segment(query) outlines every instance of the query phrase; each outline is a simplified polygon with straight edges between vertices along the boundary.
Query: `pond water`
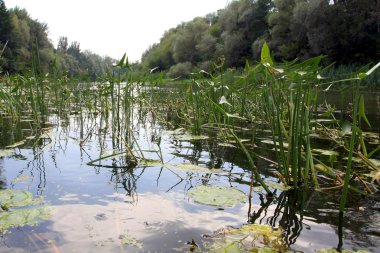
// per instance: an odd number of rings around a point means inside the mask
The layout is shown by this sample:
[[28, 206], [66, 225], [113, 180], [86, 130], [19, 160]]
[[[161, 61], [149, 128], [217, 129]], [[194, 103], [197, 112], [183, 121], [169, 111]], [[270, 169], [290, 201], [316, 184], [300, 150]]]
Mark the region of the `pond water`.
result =
[[[121, 141], [111, 135], [111, 125], [102, 123], [100, 115], [81, 117], [77, 115], [62, 117], [52, 114], [43, 135], [37, 139], [25, 139], [33, 134], [30, 121], [25, 120], [19, 125], [12, 125], [10, 120], [2, 116], [0, 149], [17, 141], [26, 140], [23, 144], [13, 149], [14, 153], [0, 158], [0, 179], [4, 188], [29, 191], [35, 197], [44, 197], [44, 204], [51, 215], [34, 226], [11, 227], [0, 237], [0, 252], [194, 252], [206, 252], [214, 237], [231, 227], [237, 228], [250, 223], [269, 225], [283, 228], [283, 241], [293, 251], [313, 252], [327, 248], [336, 248], [339, 242], [338, 227], [339, 191], [282, 191], [273, 187], [276, 197], [267, 199], [258, 188], [249, 199], [251, 173], [244, 154], [235, 147], [220, 143], [212, 138], [201, 137], [197, 140], [172, 131], [165, 120], [157, 120], [149, 113], [137, 112], [132, 125], [133, 134], [145, 158], [155, 159], [153, 163], [132, 164], [122, 155], [87, 164], [115, 150], [124, 151]], [[366, 199], [356, 196], [350, 196], [343, 233], [344, 249], [355, 250], [363, 249], [372, 252], [380, 252], [380, 211], [379, 196], [376, 194]], [[238, 189], [245, 194], [244, 202], [228, 207], [199, 204], [188, 193], [200, 185], [213, 185]], [[273, 165], [269, 162], [258, 158], [256, 162], [265, 181], [279, 182], [273, 175]], [[183, 163], [219, 169], [219, 173], [185, 170], [174, 166]], [[270, 158], [272, 149], [263, 145], [258, 148], [258, 153]], [[159, 141], [163, 162], [172, 166], [159, 165]], [[378, 103], [371, 118], [378, 118], [380, 108]]]

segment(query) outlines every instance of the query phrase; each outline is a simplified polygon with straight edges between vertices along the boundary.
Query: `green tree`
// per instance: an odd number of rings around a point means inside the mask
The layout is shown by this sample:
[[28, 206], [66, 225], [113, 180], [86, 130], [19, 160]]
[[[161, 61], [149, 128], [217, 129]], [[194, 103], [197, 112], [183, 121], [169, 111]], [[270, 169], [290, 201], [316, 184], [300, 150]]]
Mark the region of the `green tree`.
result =
[[197, 44], [200, 43], [205, 32], [208, 30], [209, 26], [204, 18], [199, 17], [187, 23], [182, 24], [178, 31], [174, 40], [173, 47], [173, 57], [176, 63], [185, 62], [187, 61], [195, 64], [201, 60], [201, 55], [197, 49]]
[[258, 0], [256, 1], [250, 0], [233, 1], [226, 9], [222, 11], [219, 21], [221, 23], [223, 31], [222, 35], [223, 45], [223, 52], [226, 58], [226, 62], [227, 66], [244, 66], [246, 60], [252, 58], [252, 45], [256, 39], [266, 33], [268, 27], [267, 18], [268, 13], [272, 6], [271, 0]]
[[57, 50], [61, 51], [62, 52], [67, 52], [68, 48], [68, 38], [66, 36], [63, 36], [59, 37], [57, 48]]
[[[11, 24], [10, 16], [8, 11], [3, 0], [0, 0], [0, 44], [5, 45], [5, 44], [9, 39], [11, 32], [12, 29]], [[1, 50], [3, 48], [1, 47], [0, 47]]]

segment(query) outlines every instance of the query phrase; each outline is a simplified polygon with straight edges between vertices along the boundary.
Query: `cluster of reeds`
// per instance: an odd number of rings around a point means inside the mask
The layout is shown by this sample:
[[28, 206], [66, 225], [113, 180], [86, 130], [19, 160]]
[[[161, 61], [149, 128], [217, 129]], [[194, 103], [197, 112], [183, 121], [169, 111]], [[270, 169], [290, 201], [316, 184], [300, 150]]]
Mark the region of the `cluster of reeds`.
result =
[[[364, 137], [356, 137], [355, 133], [361, 132], [355, 120], [355, 111], [360, 114], [363, 121], [369, 123], [365, 115], [364, 101], [358, 90], [353, 88], [373, 73], [379, 64], [366, 73], [360, 73], [353, 77], [341, 80], [332, 80], [324, 78], [324, 74], [331, 66], [324, 68], [320, 67], [322, 56], [309, 59], [302, 62], [296, 60], [291, 62], [276, 65], [272, 60], [268, 46], [264, 43], [261, 56], [261, 62], [255, 66], [251, 66], [247, 63], [245, 68], [240, 76], [236, 77], [234, 82], [226, 82], [222, 72], [217, 77], [203, 71], [193, 75], [193, 82], [182, 84], [186, 87], [181, 95], [183, 99], [177, 99], [177, 105], [175, 109], [183, 120], [184, 125], [191, 129], [196, 135], [206, 130], [214, 130], [218, 132], [218, 136], [232, 140], [245, 152], [253, 169], [254, 163], [250, 157], [255, 156], [253, 152], [240, 142], [238, 136], [251, 134], [253, 144], [257, 127], [270, 129], [273, 147], [276, 157], [277, 175], [284, 184], [294, 187], [309, 187], [320, 188], [318, 174], [322, 174], [335, 180], [340, 188], [348, 187], [344, 180], [338, 175], [341, 173], [350, 178], [351, 159], [348, 153], [352, 152], [371, 167], [369, 157], [379, 151], [379, 148], [367, 152]], [[348, 160], [343, 167], [343, 171], [339, 171], [327, 165], [315, 154], [311, 136], [317, 134], [318, 126], [327, 131], [333, 132], [337, 129], [325, 127], [319, 120], [320, 108], [318, 96], [338, 82], [350, 82], [354, 83], [351, 88], [353, 93], [360, 97], [357, 109], [352, 108], [352, 134], [356, 138], [351, 147], [344, 135], [337, 148], [348, 154]], [[341, 132], [343, 127], [335, 119], [333, 113], [325, 110], [324, 115], [336, 123], [335, 127]], [[258, 173], [254, 173], [257, 180], [266, 188]], [[362, 183], [366, 191], [371, 192], [366, 183]], [[330, 137], [332, 142], [336, 142], [335, 137], [332, 133]], [[364, 193], [351, 185], [351, 189]], [[222, 68], [222, 63], [215, 68]], [[372, 165], [373, 169], [377, 167]]]

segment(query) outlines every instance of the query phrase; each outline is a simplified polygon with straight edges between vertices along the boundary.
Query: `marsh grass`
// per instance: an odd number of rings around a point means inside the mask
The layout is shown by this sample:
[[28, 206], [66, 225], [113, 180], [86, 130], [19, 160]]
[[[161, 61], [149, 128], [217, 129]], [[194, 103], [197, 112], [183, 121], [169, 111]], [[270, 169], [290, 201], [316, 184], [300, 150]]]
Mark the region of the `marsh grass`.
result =
[[[318, 123], [323, 131], [331, 132], [330, 139], [349, 157], [342, 170], [345, 179], [338, 182], [343, 190], [343, 200], [350, 189], [356, 190], [350, 183], [354, 169], [353, 157], [360, 158], [368, 168], [377, 169], [369, 159], [379, 152], [379, 148], [370, 149], [360, 128], [362, 123], [370, 124], [365, 114], [364, 99], [360, 94], [360, 88], [357, 83], [376, 74], [376, 66], [364, 73], [360, 71], [353, 76], [346, 76], [343, 80], [333, 79], [324, 79], [330, 70], [319, 66], [324, 57], [316, 57], [303, 62], [297, 61], [280, 64], [273, 63], [268, 45], [264, 44], [261, 56], [261, 62], [253, 66], [247, 63], [242, 72], [224, 70], [223, 61], [215, 65], [215, 74], [205, 74], [201, 71], [192, 75], [192, 79], [173, 89], [168, 89], [164, 96], [155, 89], [166, 90], [162, 73], [147, 73], [137, 76], [133, 71], [125, 55], [95, 83], [80, 82], [69, 79], [65, 73], [61, 73], [53, 62], [49, 75], [38, 73], [38, 67], [29, 75], [1, 76], [0, 85], [0, 107], [2, 115], [8, 115], [14, 121], [18, 121], [26, 115], [33, 120], [34, 133], [41, 134], [48, 115], [54, 112], [59, 117], [67, 119], [71, 115], [77, 115], [80, 127], [80, 145], [84, 146], [95, 129], [111, 129], [112, 147], [116, 155], [101, 156], [89, 163], [98, 164], [104, 159], [115, 158], [119, 153], [127, 156], [129, 166], [137, 163], [139, 158], [145, 158], [134, 133], [133, 124], [137, 120], [144, 122], [149, 114], [152, 120], [158, 120], [172, 126], [183, 126], [196, 134], [202, 134], [205, 129], [214, 131], [221, 141], [231, 142], [245, 154], [252, 170], [252, 180], [258, 181], [264, 188], [268, 195], [272, 194], [255, 165], [255, 152], [252, 148], [257, 144], [257, 129], [269, 129], [276, 159], [276, 174], [284, 184], [297, 188], [307, 187], [320, 188], [319, 173], [328, 174], [334, 181], [339, 176], [334, 167], [334, 160], [330, 160], [330, 167], [324, 164], [313, 151], [314, 145], [311, 136], [319, 131], [314, 122], [318, 119], [318, 97], [322, 91], [334, 88], [343, 82], [353, 83], [353, 86], [345, 86], [353, 90], [352, 131], [350, 140], [344, 137], [337, 143], [333, 132], [343, 127], [339, 123], [329, 126]], [[163, 111], [176, 117], [180, 123], [172, 123], [161, 115]], [[161, 138], [155, 138], [158, 148], [157, 153], [162, 163]], [[364, 177], [360, 177], [366, 192], [371, 192], [370, 185]], [[328, 119], [336, 121], [332, 113], [324, 112]], [[86, 120], [89, 116], [95, 122], [90, 127]], [[242, 142], [241, 138], [249, 136], [250, 142]]]

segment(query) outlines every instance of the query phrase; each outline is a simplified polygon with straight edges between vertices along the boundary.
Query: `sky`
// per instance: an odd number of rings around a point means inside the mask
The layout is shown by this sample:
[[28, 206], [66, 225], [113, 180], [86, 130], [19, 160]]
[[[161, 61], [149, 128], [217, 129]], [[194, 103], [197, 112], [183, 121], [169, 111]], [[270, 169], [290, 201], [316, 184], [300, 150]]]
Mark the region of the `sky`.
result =
[[94, 53], [103, 56], [107, 55], [115, 59], [119, 59], [126, 53], [131, 63], [140, 60], [142, 53], [154, 43], [158, 43], [165, 31], [175, 27], [182, 22], [189, 21], [196, 17], [205, 15], [226, 7], [228, 0], [110, 0], [106, 1], [100, 0], [4, 0], [7, 8], [9, 9], [17, 6], [26, 9], [32, 18], [47, 24], [49, 29], [49, 37], [56, 48], [59, 36], [66, 36], [69, 42], [78, 41], [82, 50], [90, 50]]

